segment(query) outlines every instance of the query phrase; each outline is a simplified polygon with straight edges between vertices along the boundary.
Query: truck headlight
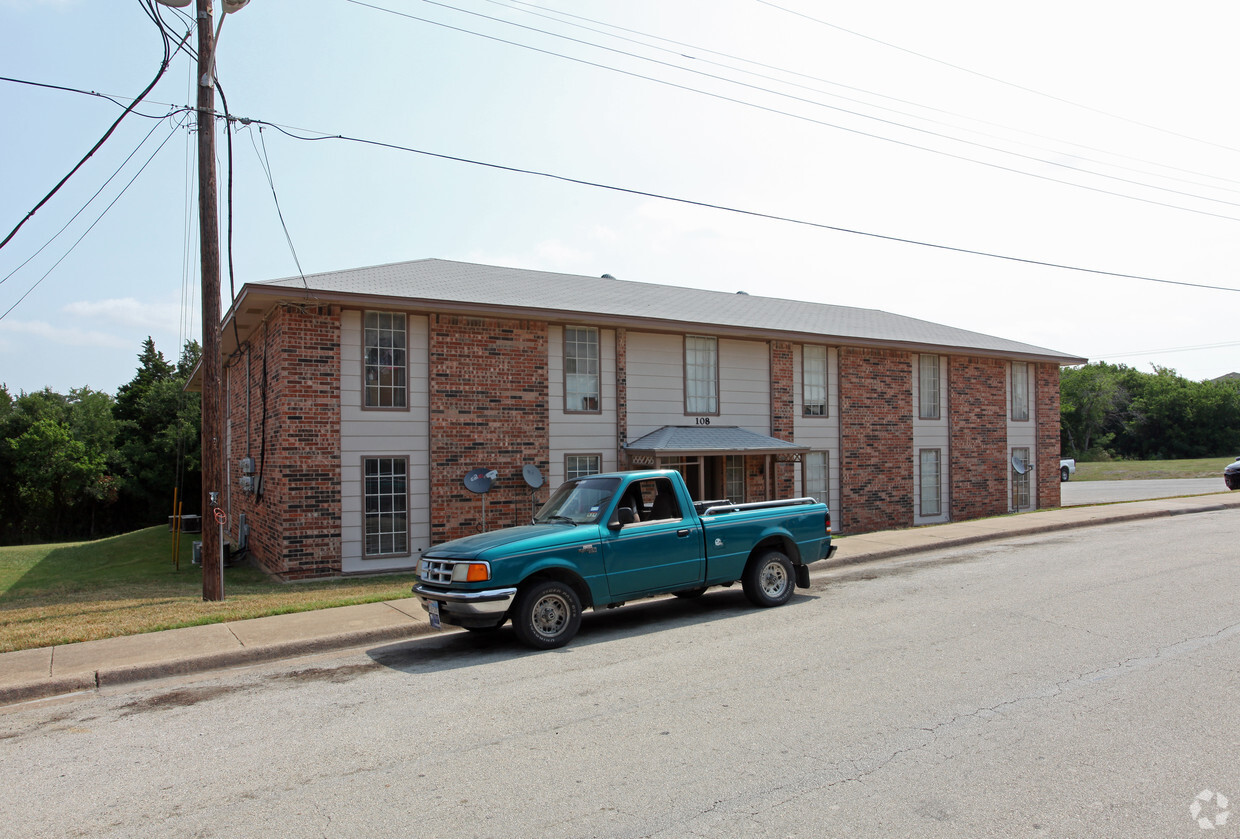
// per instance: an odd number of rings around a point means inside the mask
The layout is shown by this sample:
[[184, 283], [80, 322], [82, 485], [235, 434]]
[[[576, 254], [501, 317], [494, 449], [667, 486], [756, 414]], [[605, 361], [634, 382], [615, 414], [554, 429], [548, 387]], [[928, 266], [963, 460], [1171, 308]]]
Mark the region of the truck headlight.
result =
[[491, 577], [488, 563], [482, 562], [458, 562], [453, 566], [452, 577], [452, 582], [482, 582], [489, 581]]

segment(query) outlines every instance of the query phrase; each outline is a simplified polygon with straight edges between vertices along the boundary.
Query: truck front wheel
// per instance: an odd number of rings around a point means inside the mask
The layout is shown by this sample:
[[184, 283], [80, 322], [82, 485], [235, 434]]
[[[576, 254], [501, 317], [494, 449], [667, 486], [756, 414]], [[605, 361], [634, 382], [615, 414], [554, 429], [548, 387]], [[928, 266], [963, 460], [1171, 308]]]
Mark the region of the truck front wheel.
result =
[[523, 644], [538, 649], [552, 649], [566, 645], [576, 634], [580, 626], [582, 615], [581, 599], [569, 585], [553, 580], [545, 580], [524, 588], [517, 594], [512, 620], [514, 630]]
[[793, 564], [785, 554], [775, 549], [765, 552], [748, 563], [742, 576], [742, 585], [745, 595], [754, 605], [765, 608], [782, 605], [788, 601], [794, 593], [795, 583]]

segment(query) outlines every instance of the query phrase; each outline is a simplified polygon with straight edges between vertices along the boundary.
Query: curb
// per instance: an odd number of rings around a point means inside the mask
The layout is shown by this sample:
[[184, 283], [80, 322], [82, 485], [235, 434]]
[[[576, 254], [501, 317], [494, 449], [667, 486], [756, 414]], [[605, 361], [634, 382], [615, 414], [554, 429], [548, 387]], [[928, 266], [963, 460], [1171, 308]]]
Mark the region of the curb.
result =
[[1070, 522], [1030, 525], [1026, 527], [1015, 527], [1001, 534], [983, 533], [946, 539], [932, 544], [875, 550], [855, 557], [839, 556], [822, 567], [833, 568], [864, 563], [871, 561], [901, 557], [943, 549], [968, 546], [981, 543], [1028, 536], [1040, 533], [1057, 532], [1096, 526], [1200, 513], [1215, 512], [1237, 509], [1237, 504], [1221, 503], [1213, 505], [1181, 510], [1164, 509], [1156, 512], [1118, 513], [1099, 518]]
[[0, 706], [145, 681], [255, 664], [379, 643], [406, 640], [431, 632], [429, 623], [411, 622], [406, 625], [356, 631], [191, 657], [169, 661], [104, 668], [95, 671], [28, 682], [0, 688]]

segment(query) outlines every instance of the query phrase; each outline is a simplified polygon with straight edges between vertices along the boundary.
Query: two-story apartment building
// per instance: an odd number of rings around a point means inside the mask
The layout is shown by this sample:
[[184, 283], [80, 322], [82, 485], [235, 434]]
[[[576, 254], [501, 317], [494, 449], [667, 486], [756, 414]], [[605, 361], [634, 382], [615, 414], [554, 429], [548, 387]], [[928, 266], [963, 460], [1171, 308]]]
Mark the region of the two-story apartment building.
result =
[[[640, 283], [434, 260], [423, 260], [245, 285], [223, 322], [228, 539], [245, 543], [259, 565], [287, 579], [412, 568], [423, 549], [482, 529], [524, 523], [551, 488], [568, 477], [629, 467], [667, 466], [682, 471], [697, 497], [749, 501], [808, 494], [830, 504], [836, 529], [845, 533], [966, 519], [1059, 504], [1059, 366], [1085, 359], [1008, 340], [878, 311]], [[464, 481], [477, 468], [493, 474], [486, 494]]]

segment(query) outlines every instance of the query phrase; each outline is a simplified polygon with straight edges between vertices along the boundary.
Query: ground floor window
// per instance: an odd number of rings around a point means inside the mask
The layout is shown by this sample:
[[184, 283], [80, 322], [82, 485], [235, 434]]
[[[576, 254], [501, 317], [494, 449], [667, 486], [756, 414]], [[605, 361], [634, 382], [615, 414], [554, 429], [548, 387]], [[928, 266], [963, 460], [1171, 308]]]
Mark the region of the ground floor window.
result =
[[725, 490], [724, 497], [734, 503], [744, 503], [746, 499], [745, 458], [739, 455], [726, 456], [725, 467]]
[[1031, 509], [1030, 479], [1029, 448], [1013, 448], [1011, 460], [1012, 470], [1012, 505], [1014, 510], [1022, 510]]
[[601, 455], [597, 454], [581, 455], [566, 455], [565, 474], [567, 480], [601, 473]]
[[824, 451], [806, 452], [802, 457], [803, 479], [804, 486], [803, 491], [805, 496], [812, 497], [823, 503], [828, 503], [829, 494], [828, 475], [828, 452]]
[[926, 517], [942, 515], [941, 492], [941, 451], [937, 449], [922, 449], [919, 453], [919, 478], [920, 500], [919, 511], [921, 516]]
[[409, 554], [408, 500], [408, 459], [403, 457], [364, 458], [364, 556], [371, 557]]

